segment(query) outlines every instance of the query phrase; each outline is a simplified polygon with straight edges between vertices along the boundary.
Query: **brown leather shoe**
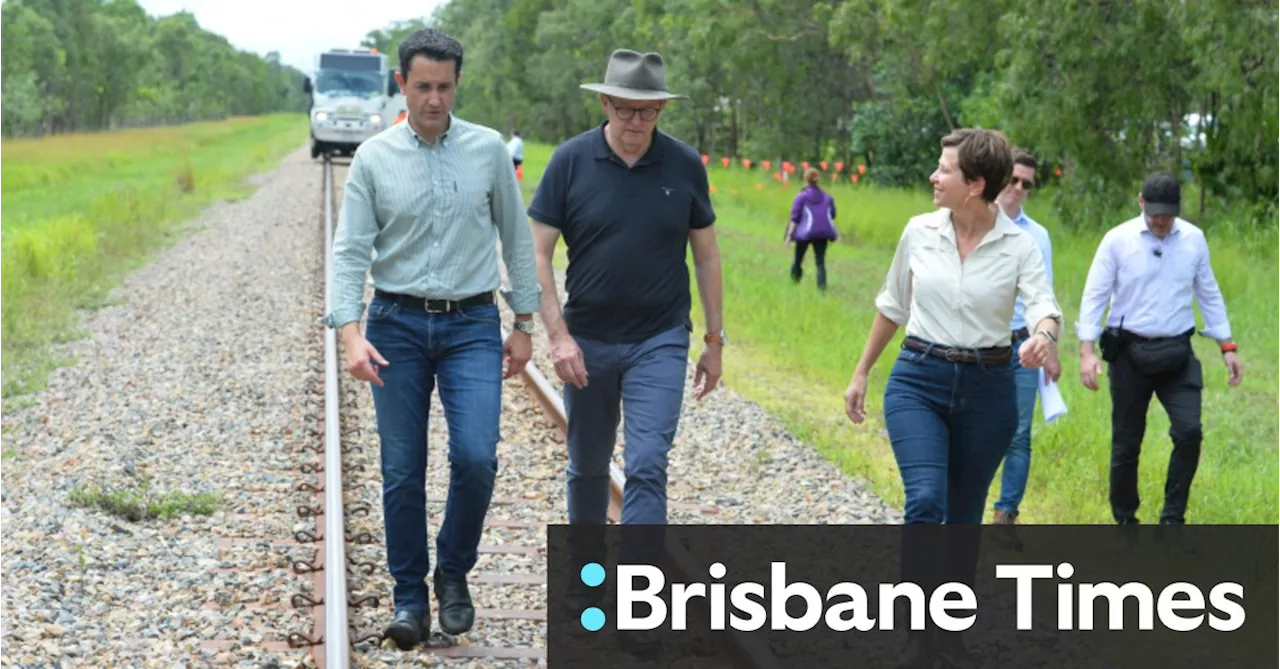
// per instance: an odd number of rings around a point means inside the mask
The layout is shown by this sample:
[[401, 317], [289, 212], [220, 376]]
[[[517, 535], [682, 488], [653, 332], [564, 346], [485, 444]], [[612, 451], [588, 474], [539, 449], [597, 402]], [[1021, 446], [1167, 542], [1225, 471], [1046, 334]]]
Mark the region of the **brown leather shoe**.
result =
[[995, 510], [993, 516], [993, 524], [998, 525], [1012, 525], [1016, 523], [1016, 517], [1009, 514], [1009, 513], [1002, 510]]

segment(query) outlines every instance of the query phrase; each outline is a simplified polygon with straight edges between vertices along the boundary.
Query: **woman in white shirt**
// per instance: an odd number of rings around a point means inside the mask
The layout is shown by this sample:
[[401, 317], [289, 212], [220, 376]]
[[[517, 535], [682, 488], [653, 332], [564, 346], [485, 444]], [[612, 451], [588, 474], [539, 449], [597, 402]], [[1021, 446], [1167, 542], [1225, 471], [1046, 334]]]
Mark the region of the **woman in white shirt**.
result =
[[[864, 350], [845, 395], [847, 415], [856, 423], [864, 422], [868, 373], [900, 326], [907, 328], [902, 347], [891, 369], [884, 396], [885, 422], [905, 490], [904, 524], [943, 524], [980, 525], [989, 486], [1016, 430], [1017, 414], [1010, 323], [1017, 296], [1022, 295], [1027, 323], [1035, 323], [1035, 333], [1018, 350], [1021, 365], [1035, 369], [1056, 358], [1061, 312], [1047, 278], [1041, 252], [1034, 238], [1011, 221], [994, 202], [1012, 175], [1012, 152], [1006, 137], [992, 130], [962, 129], [943, 137], [939, 166], [930, 177], [936, 211], [913, 217], [906, 225], [882, 288], [876, 299], [877, 313]], [[904, 529], [900, 561], [903, 581], [920, 584], [927, 594], [944, 582], [974, 582], [979, 545], [976, 536], [948, 534], [944, 541], [935, 531]], [[964, 667], [970, 657], [958, 635], [931, 628], [910, 632], [900, 666], [926, 666], [939, 654]]]
[[937, 170], [930, 177], [936, 211], [913, 217], [906, 226], [876, 304], [878, 312], [846, 394], [846, 412], [855, 423], [863, 422], [868, 373], [899, 327], [907, 328], [902, 348], [890, 372], [884, 398], [885, 422], [906, 491], [905, 523], [945, 524], [981, 524], [988, 488], [1016, 428], [1016, 402], [1009, 323], [1018, 294], [1023, 297], [1027, 323], [1035, 323], [1034, 335], [1019, 348], [1021, 365], [1035, 369], [1056, 358], [1061, 311], [1050, 286], [1039, 247], [1032, 236], [1015, 225], [994, 202], [1012, 174], [1012, 151], [1004, 135], [992, 130], [962, 128], [944, 137]]

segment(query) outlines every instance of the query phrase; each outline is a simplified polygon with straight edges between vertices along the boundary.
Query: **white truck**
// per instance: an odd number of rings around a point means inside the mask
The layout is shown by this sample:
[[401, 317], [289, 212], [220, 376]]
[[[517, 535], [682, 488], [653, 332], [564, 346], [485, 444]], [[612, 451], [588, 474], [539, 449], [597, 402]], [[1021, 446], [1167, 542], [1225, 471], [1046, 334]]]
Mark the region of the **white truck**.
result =
[[315, 76], [304, 79], [304, 91], [310, 94], [310, 146], [312, 159], [324, 154], [352, 156], [360, 144], [395, 123], [406, 104], [394, 76], [395, 68], [386, 55], [374, 49], [331, 49], [318, 56]]

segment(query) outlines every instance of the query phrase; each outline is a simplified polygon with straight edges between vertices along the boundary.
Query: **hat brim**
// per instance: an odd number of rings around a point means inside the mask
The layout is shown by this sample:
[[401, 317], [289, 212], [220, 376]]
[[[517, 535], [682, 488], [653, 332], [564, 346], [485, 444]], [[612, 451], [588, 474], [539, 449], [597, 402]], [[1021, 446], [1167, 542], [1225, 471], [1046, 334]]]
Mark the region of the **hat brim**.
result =
[[580, 87], [584, 89], [623, 99], [643, 101], [675, 99], [688, 99], [685, 95], [662, 91], [633, 89], [603, 84], [581, 84]]
[[1164, 203], [1148, 201], [1144, 203], [1144, 210], [1149, 215], [1178, 215], [1180, 212], [1180, 205], [1175, 203]]

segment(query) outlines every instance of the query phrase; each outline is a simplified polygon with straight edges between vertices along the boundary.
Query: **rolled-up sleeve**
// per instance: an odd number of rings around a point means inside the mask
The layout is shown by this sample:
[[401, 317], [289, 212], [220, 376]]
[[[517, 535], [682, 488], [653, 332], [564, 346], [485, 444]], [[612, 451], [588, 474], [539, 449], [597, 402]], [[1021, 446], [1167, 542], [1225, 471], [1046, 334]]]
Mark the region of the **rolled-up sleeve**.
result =
[[501, 239], [503, 256], [511, 287], [510, 291], [501, 291], [513, 313], [530, 314], [538, 310], [542, 291], [538, 283], [532, 233], [525, 212], [523, 198], [509, 154], [502, 142], [496, 141], [492, 145], [494, 149], [493, 163], [495, 171], [492, 213]]
[[1116, 242], [1116, 233], [1112, 231], [1104, 236], [1096, 251], [1088, 272], [1081, 299], [1076, 330], [1078, 340], [1092, 342], [1098, 340], [1104, 330], [1101, 322], [1111, 296], [1115, 283], [1116, 265], [1113, 254], [1113, 247]]
[[367, 156], [358, 151], [351, 164], [344, 186], [343, 202], [333, 240], [333, 290], [327, 324], [335, 329], [360, 319], [364, 311], [363, 293], [366, 273], [370, 263], [373, 245], [378, 233], [374, 204], [374, 187], [368, 177]]
[[1200, 236], [1197, 240], [1197, 254], [1198, 260], [1193, 286], [1194, 293], [1198, 300], [1205, 324], [1201, 334], [1219, 341], [1224, 341], [1233, 338], [1224, 299], [1212, 268], [1207, 241]]
[[1029, 327], [1034, 328], [1044, 319], [1051, 318], [1057, 321], [1061, 331], [1062, 323], [1062, 312], [1055, 295], [1046, 270], [1043, 251], [1035, 242], [1027, 244], [1019, 265], [1018, 292], [1025, 306], [1025, 318]]
[[910, 316], [910, 306], [912, 298], [912, 280], [910, 267], [911, 243], [916, 226], [910, 223], [904, 229], [885, 279], [875, 301], [877, 310], [888, 319], [901, 327], [906, 325]]

